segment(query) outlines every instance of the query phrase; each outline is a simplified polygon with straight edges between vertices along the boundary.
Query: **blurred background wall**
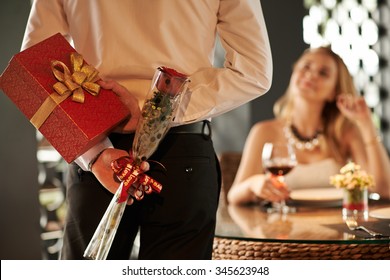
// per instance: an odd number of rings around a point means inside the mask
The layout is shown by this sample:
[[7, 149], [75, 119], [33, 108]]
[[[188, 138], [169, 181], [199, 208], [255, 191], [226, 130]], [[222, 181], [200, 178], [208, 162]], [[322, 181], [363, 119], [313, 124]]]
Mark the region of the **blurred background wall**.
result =
[[[40, 226], [39, 221], [40, 215], [38, 197], [38, 176], [36, 156], [37, 146], [35, 129], [4, 94], [0, 93], [0, 212], [0, 259], [41, 259], [41, 253]], [[2, 0], [0, 4], [0, 73], [4, 70], [11, 57], [19, 51], [31, 3], [27, 0]]]

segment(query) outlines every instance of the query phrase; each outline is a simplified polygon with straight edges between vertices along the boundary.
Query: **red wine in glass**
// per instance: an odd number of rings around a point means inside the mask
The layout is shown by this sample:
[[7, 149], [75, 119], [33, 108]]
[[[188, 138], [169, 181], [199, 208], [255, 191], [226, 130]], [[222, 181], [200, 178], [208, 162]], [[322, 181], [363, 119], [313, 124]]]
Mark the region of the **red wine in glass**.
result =
[[266, 166], [265, 169], [272, 174], [276, 176], [283, 176], [290, 172], [295, 166], [296, 165], [268, 165], [270, 166]]
[[[296, 166], [297, 162], [293, 147], [288, 143], [284, 142], [273, 143], [269, 142], [264, 144], [262, 152], [262, 161], [263, 169], [267, 172], [271, 174], [276, 177], [278, 183], [275, 187], [280, 187], [285, 186], [284, 180], [284, 176], [287, 174]], [[275, 204], [274, 210], [284, 213], [292, 212], [293, 211], [292, 207], [290, 210], [283, 199], [279, 205]]]

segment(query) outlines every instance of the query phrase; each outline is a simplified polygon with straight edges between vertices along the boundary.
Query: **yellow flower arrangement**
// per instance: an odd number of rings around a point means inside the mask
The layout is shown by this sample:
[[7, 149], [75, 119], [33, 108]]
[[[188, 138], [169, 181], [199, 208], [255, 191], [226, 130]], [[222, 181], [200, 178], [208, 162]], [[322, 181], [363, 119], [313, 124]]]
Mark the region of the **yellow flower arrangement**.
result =
[[369, 174], [365, 171], [361, 169], [360, 165], [358, 165], [353, 162], [349, 162], [344, 166], [340, 169], [340, 173], [330, 177], [330, 183], [337, 188], [344, 188], [350, 190], [358, 188], [362, 189], [374, 187], [375, 183], [374, 182], [373, 176]]

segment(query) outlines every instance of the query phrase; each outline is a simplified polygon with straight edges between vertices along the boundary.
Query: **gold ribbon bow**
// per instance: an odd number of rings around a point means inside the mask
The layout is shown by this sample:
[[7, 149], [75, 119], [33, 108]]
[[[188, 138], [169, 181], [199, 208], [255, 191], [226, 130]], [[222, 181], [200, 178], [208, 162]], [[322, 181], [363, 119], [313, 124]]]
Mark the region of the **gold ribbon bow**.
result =
[[72, 100], [79, 103], [84, 103], [85, 97], [83, 89], [95, 97], [100, 92], [100, 86], [95, 82], [99, 79], [97, 70], [92, 66], [85, 64], [82, 55], [75, 53], [71, 53], [70, 57], [72, 73], [69, 69], [63, 62], [56, 60], [51, 61], [51, 69], [58, 82], [53, 85], [54, 92], [48, 96], [30, 120], [31, 123], [38, 129], [39, 129], [53, 111], [56, 106], [72, 95]]
[[[51, 68], [54, 75], [58, 81], [53, 87], [56, 92], [60, 95], [68, 95], [72, 94], [72, 100], [76, 102], [83, 103], [85, 98], [83, 89], [84, 89], [95, 97], [99, 93], [100, 87], [99, 85], [95, 83], [99, 78], [98, 75], [98, 71], [93, 67], [84, 63], [83, 56], [77, 53], [72, 53], [70, 56], [71, 65], [73, 72], [72, 74], [69, 68], [62, 62], [54, 59], [51, 63]], [[57, 69], [60, 68], [61, 70]]]

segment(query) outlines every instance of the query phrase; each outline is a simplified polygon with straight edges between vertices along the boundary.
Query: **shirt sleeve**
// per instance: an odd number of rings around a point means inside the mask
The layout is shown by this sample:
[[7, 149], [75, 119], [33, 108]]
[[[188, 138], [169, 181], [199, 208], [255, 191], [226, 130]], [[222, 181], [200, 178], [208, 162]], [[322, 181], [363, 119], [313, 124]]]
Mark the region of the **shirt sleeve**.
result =
[[55, 34], [59, 32], [69, 41], [71, 41], [69, 34], [69, 29], [65, 13], [64, 14], [62, 0], [33, 0], [22, 43], [21, 50], [23, 50]]
[[108, 138], [105, 138], [105, 139], [96, 145], [80, 156], [81, 157], [76, 158], [74, 162], [79, 165], [79, 167], [85, 171], [90, 171], [89, 169], [89, 165], [92, 160], [94, 160], [97, 155], [104, 150], [108, 148], [113, 148], [113, 146], [111, 142]]
[[268, 35], [260, 1], [256, 0], [221, 0], [218, 16], [217, 31], [222, 45], [226, 53], [225, 58], [224, 68], [204, 68], [190, 75], [191, 82], [189, 86], [191, 99], [186, 108], [186, 112], [180, 115], [175, 121], [179, 123], [191, 122], [195, 120], [210, 118], [214, 117], [236, 108], [266, 93], [270, 89], [272, 78], [272, 58]]

